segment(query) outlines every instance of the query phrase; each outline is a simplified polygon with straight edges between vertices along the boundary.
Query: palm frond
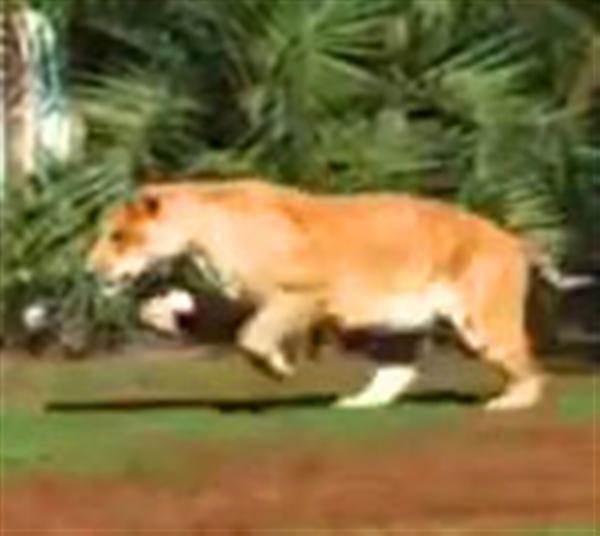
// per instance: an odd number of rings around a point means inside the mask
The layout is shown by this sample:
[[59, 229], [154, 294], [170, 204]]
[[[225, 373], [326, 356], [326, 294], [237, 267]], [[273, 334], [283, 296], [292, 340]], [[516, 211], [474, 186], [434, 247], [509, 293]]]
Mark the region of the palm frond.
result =
[[156, 149], [168, 154], [180, 154], [187, 143], [196, 144], [192, 139], [193, 124], [188, 123], [188, 118], [200, 113], [199, 104], [172, 87], [168, 81], [148, 72], [132, 71], [126, 75], [116, 76], [99, 76], [90, 78], [79, 88], [78, 97], [82, 111], [88, 122], [90, 133], [90, 151], [94, 152], [118, 148], [122, 155], [127, 155], [133, 167], [151, 167], [156, 165]]
[[[54, 303], [64, 328], [74, 325], [85, 326], [92, 334], [94, 325], [101, 331], [97, 316], [79, 308], [73, 308], [74, 299], [101, 302], [98, 289], [85, 272], [85, 253], [97, 216], [110, 205], [128, 194], [128, 183], [122, 169], [108, 165], [54, 169], [26, 187], [9, 184], [1, 209], [2, 227], [1, 239], [2, 253], [0, 264], [0, 326], [10, 334], [23, 333], [22, 315], [26, 307], [41, 300]], [[9, 336], [4, 332], [5, 341]]]

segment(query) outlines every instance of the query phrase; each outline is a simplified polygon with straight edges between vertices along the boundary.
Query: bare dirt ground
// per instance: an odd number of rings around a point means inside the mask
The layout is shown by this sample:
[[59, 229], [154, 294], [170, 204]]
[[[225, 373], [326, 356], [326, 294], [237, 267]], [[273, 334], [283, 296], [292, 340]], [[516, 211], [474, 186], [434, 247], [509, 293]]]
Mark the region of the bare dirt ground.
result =
[[[175, 446], [173, 456], [184, 456], [192, 472], [197, 471], [196, 484], [176, 489], [122, 479], [91, 480], [37, 476], [5, 491], [2, 501], [3, 534], [60, 535], [137, 534], [141, 533], [191, 535], [228, 534], [237, 535], [284, 534], [292, 528], [303, 534], [435, 534], [448, 534], [451, 527], [472, 534], [515, 534], [529, 527], [594, 526], [594, 508], [600, 508], [593, 479], [597, 477], [598, 444], [593, 441], [593, 426], [559, 425], [543, 419], [523, 416], [492, 418], [478, 414], [450, 434], [433, 431], [426, 440], [399, 437], [380, 447], [354, 449], [347, 446], [288, 445], [285, 449], [254, 454], [222, 455], [197, 448]], [[197, 469], [213, 460], [210, 472]]]

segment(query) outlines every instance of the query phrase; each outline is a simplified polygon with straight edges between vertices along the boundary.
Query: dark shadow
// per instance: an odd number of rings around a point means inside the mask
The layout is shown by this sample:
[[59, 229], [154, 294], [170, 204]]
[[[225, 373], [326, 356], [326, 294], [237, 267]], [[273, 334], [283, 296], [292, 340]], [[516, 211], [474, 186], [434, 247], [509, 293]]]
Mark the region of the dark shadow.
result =
[[[50, 402], [45, 405], [44, 410], [48, 412], [96, 412], [107, 411], [122, 412], [151, 411], [177, 409], [206, 409], [218, 411], [224, 413], [239, 413], [243, 412], [258, 413], [280, 409], [328, 408], [339, 398], [334, 394], [319, 394], [317, 395], [303, 395], [281, 398], [266, 398], [233, 400], [213, 399], [185, 399], [181, 398], [167, 399], [125, 399], [109, 401], [86, 401]], [[449, 403], [465, 405], [479, 404], [482, 399], [478, 396], [449, 392], [437, 392], [409, 395], [404, 396], [397, 404], [405, 402], [424, 404], [440, 404]]]
[[430, 392], [404, 395], [397, 403], [408, 402], [423, 404], [447, 404], [449, 403], [461, 405], [481, 405], [487, 398], [478, 395], [465, 393], [458, 393], [450, 391], [434, 391]]
[[200, 408], [216, 410], [222, 412], [249, 412], [254, 413], [283, 408], [291, 408], [326, 407], [330, 405], [336, 400], [337, 396], [333, 394], [325, 394], [323, 395], [304, 395], [282, 398], [263, 398], [240, 400], [206, 399], [185, 399], [181, 398], [173, 399], [140, 399], [128, 400], [124, 399], [111, 401], [61, 402], [52, 402], [45, 405], [45, 411], [52, 412], [83, 412], [106, 411], [139, 411]]

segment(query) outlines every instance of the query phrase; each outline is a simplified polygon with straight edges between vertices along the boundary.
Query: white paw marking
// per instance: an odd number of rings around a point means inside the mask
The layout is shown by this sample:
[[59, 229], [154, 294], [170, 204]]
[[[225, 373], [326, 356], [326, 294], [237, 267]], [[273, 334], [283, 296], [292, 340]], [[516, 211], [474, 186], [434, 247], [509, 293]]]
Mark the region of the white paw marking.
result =
[[269, 366], [279, 375], [283, 377], [290, 377], [295, 373], [295, 369], [283, 355], [279, 353], [269, 356], [268, 360]]
[[367, 408], [385, 405], [390, 403], [407, 390], [417, 376], [417, 371], [414, 366], [400, 365], [390, 365], [378, 369], [372, 379], [362, 391], [355, 395], [343, 398], [336, 402], [335, 406], [341, 408]]

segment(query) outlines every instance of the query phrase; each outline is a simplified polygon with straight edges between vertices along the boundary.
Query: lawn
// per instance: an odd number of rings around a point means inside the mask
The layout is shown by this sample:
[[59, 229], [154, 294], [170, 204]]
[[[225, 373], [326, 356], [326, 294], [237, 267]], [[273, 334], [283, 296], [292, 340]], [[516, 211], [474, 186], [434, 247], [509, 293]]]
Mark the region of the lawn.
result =
[[455, 362], [435, 366], [442, 371], [441, 395], [433, 396], [427, 385], [406, 400], [387, 408], [367, 411], [340, 411], [328, 407], [336, 395], [356, 390], [368, 376], [369, 363], [328, 355], [318, 364], [304, 364], [295, 379], [281, 383], [262, 377], [237, 356], [221, 357], [223, 350], [165, 349], [151, 351], [129, 350], [120, 355], [70, 362], [53, 359], [2, 359], [1, 462], [5, 528], [44, 534], [57, 526], [75, 528], [82, 534], [117, 528], [131, 535], [149, 528], [184, 534], [202, 534], [218, 529], [227, 534], [278, 534], [288, 528], [331, 531], [364, 527], [376, 535], [415, 528], [411, 534], [441, 534], [449, 526], [475, 530], [503, 529], [531, 534], [593, 534], [597, 446], [593, 441], [597, 416], [598, 373], [593, 369], [552, 375], [547, 399], [536, 410], [494, 416], [483, 412], [478, 398], [497, 387], [497, 378], [469, 362], [459, 375], [459, 385], [476, 396], [447, 396], [448, 372], [461, 369]]

